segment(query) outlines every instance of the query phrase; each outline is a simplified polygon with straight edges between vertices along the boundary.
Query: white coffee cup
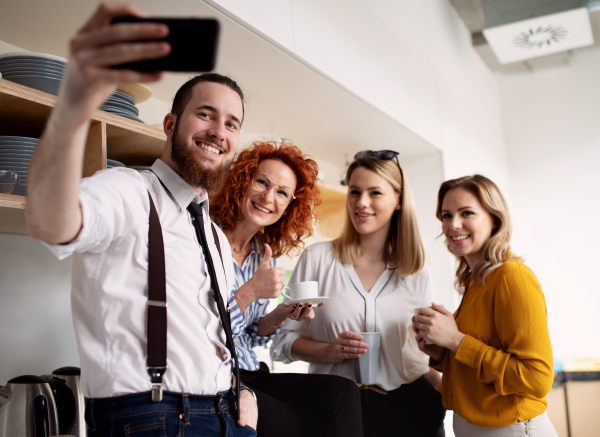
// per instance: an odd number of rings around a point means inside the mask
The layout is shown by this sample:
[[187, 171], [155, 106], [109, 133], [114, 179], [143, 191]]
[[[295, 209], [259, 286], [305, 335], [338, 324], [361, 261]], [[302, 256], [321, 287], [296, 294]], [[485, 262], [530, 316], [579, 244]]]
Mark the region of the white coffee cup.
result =
[[356, 383], [369, 385], [374, 384], [377, 382], [380, 339], [380, 332], [360, 332], [363, 337], [361, 341], [368, 344], [367, 354], [363, 354], [357, 359], [353, 359], [353, 364]]
[[[414, 308], [414, 316], [416, 317], [418, 314], [421, 307], [417, 307], [419, 308]], [[425, 343], [428, 344], [433, 344], [435, 343], [426, 338], [425, 339]], [[433, 309], [432, 305], [428, 307], [424, 307], [426, 308]], [[443, 307], [445, 306], [443, 305], [437, 305]], [[419, 323], [421, 322], [416, 322]], [[419, 326], [418, 324], [417, 327]]]
[[[290, 300], [297, 300], [301, 299], [307, 302], [312, 298], [316, 298], [319, 296], [318, 285], [318, 281], [305, 281], [303, 282], [293, 283], [286, 287], [284, 287], [281, 293], [284, 297]], [[285, 294], [284, 290], [289, 288], [289, 294]]]

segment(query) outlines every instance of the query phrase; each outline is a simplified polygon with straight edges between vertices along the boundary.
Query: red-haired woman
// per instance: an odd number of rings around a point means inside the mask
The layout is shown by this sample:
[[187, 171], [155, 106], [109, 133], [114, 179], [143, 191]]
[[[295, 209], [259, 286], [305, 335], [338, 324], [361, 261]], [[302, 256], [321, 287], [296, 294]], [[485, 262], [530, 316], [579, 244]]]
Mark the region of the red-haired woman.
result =
[[313, 233], [314, 206], [320, 203], [321, 197], [316, 182], [318, 167], [315, 161], [307, 157], [296, 147], [286, 140], [278, 147], [275, 142], [257, 142], [238, 154], [228, 174], [222, 190], [211, 199], [210, 212], [227, 237], [231, 246], [236, 274], [234, 293], [229, 303], [234, 341], [239, 362], [242, 382], [256, 392], [259, 409], [257, 432], [262, 436], [362, 436], [359, 389], [347, 378], [325, 375], [287, 374], [270, 374], [266, 363], [260, 363], [252, 350], [253, 346], [266, 345], [277, 333], [287, 318], [297, 321], [315, 317], [310, 301], [288, 306], [281, 304], [267, 314], [268, 299], [278, 297], [284, 285], [285, 269], [276, 267], [275, 259], [282, 255], [291, 253], [303, 247], [303, 239]]

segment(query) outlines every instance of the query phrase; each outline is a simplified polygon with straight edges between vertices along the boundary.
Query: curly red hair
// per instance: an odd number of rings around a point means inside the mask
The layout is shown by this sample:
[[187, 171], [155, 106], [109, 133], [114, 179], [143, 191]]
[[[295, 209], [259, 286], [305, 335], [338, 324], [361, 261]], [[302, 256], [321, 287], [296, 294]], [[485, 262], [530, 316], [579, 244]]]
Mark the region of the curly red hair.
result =
[[236, 157], [227, 175], [224, 185], [220, 191], [211, 196], [210, 203], [210, 212], [211, 216], [225, 232], [234, 230], [238, 222], [243, 219], [240, 206], [242, 198], [250, 184], [260, 162], [270, 159], [280, 161], [292, 169], [297, 177], [296, 199], [289, 204], [284, 215], [275, 223], [266, 227], [257, 235], [261, 248], [265, 243], [271, 246], [274, 258], [287, 254], [298, 252], [304, 247], [303, 239], [313, 234], [314, 207], [321, 203], [321, 195], [317, 184], [318, 164], [314, 160], [303, 154], [299, 148], [295, 146], [288, 140], [283, 140], [282, 144], [278, 147], [274, 141], [262, 142], [254, 142], [252, 146], [240, 152]]

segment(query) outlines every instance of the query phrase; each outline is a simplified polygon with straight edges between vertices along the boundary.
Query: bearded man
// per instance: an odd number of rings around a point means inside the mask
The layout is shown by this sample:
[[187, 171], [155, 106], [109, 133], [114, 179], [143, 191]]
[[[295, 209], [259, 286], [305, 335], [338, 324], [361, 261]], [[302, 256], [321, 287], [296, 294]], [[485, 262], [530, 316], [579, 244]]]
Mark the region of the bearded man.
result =
[[70, 58], [59, 96], [30, 165], [26, 222], [31, 236], [44, 242], [56, 256], [62, 259], [73, 254], [72, 311], [80, 358], [82, 391], [87, 400], [86, 415], [89, 436], [122, 435], [250, 436], [256, 434], [257, 410], [254, 394], [245, 389], [232, 398], [232, 364], [236, 354], [228, 347], [226, 307], [234, 281], [230, 248], [224, 235], [209, 221], [207, 192], [219, 188], [235, 153], [244, 114], [243, 92], [231, 78], [212, 73], [193, 78], [181, 87], [163, 124], [167, 139], [163, 154], [148, 171], [140, 172], [126, 168], [107, 169], [81, 181], [85, 143], [92, 114], [121, 83], [151, 82], [160, 79], [160, 74], [110, 69], [112, 65], [164, 56], [171, 50], [167, 43], [145, 42], [164, 37], [169, 29], [157, 24], [109, 24], [114, 17], [128, 15], [144, 17], [145, 13], [133, 5], [103, 4], [72, 40]]

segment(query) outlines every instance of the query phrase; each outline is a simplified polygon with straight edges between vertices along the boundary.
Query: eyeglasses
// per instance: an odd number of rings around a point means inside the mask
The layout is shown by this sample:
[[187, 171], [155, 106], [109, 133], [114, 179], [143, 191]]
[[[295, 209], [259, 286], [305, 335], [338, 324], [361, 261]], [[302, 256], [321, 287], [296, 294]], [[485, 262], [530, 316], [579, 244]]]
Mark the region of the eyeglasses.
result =
[[401, 174], [402, 180], [404, 179], [403, 172], [398, 159], [399, 152], [394, 151], [390, 150], [385, 150], [377, 151], [365, 150], [359, 152], [354, 155], [354, 159], [361, 159], [370, 156], [375, 156], [379, 159], [384, 160], [390, 160], [395, 158], [399, 169]]
[[275, 200], [279, 205], [286, 206], [290, 204], [295, 198], [294, 194], [290, 188], [283, 186], [276, 185], [267, 175], [263, 174], [258, 174], [253, 177], [252, 181], [252, 185], [254, 189], [258, 192], [267, 192], [271, 191], [271, 189], [275, 188]]

